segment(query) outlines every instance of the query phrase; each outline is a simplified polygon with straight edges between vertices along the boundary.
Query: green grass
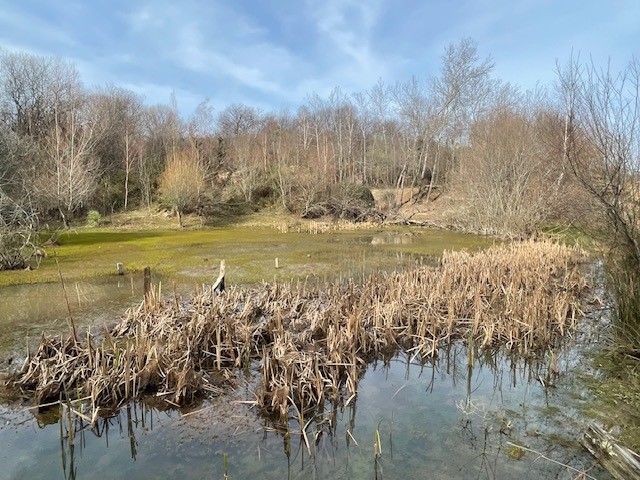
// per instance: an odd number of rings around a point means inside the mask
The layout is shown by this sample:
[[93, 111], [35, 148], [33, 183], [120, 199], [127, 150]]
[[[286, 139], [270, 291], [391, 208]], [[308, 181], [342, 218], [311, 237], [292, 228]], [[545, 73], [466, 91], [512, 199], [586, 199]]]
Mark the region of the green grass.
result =
[[149, 266], [156, 272], [171, 275], [190, 268], [205, 267], [209, 263], [216, 265], [221, 258], [217, 253], [222, 245], [235, 245], [240, 253], [244, 249], [241, 247], [258, 239], [265, 241], [264, 232], [215, 229], [191, 230], [165, 230], [135, 231], [108, 229], [85, 229], [63, 233], [57, 238], [58, 245], [45, 248], [50, 258], [44, 259], [37, 270], [25, 271], [0, 272], [0, 285], [23, 283], [54, 282], [58, 281], [59, 277], [56, 259], [65, 278], [76, 279], [115, 274], [117, 262], [123, 262], [127, 271], [139, 271]]
[[[45, 247], [50, 258], [43, 259], [38, 269], [30, 271], [0, 271], [0, 286], [60, 281], [56, 258], [65, 279], [72, 280], [115, 274], [117, 262], [123, 263], [127, 272], [140, 271], [149, 265], [156, 273], [200, 281], [216, 277], [220, 259], [227, 260], [227, 277], [235, 283], [255, 283], [265, 280], [331, 276], [334, 271], [368, 272], [378, 269], [387, 269], [403, 263], [408, 264], [422, 257], [440, 255], [444, 249], [479, 248], [490, 245], [493, 241], [489, 238], [435, 230], [409, 229], [344, 231], [315, 235], [304, 233], [281, 233], [273, 228], [257, 225], [246, 224], [224, 228], [204, 228], [191, 230], [159, 229], [142, 230], [107, 228], [85, 228], [65, 232], [59, 236], [55, 246]], [[385, 238], [405, 237], [405, 243], [375, 242], [374, 238], [381, 235]], [[280, 269], [275, 269], [275, 257], [279, 259]]]
[[627, 359], [626, 364], [620, 357], [610, 354], [602, 353], [594, 356], [595, 367], [599, 370], [599, 375], [582, 374], [581, 378], [588, 390], [594, 394], [595, 399], [583, 406], [584, 412], [588, 417], [596, 419], [607, 427], [619, 426], [621, 430], [618, 437], [623, 445], [635, 451], [640, 451], [640, 366], [637, 359]]
[[595, 248], [598, 243], [594, 241], [594, 237], [587, 227], [568, 226], [559, 222], [558, 224], [549, 224], [543, 227], [541, 231], [542, 235], [562, 242], [568, 245], [578, 245], [584, 248], [591, 249]]

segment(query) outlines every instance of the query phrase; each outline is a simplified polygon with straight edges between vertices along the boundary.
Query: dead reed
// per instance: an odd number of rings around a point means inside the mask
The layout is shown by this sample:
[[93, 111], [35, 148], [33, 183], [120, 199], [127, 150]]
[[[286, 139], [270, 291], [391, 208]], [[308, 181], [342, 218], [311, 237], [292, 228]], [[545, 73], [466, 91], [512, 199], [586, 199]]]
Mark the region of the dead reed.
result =
[[492, 247], [479, 253], [445, 252], [437, 266], [427, 266], [396, 273], [378, 274], [359, 284], [352, 281], [315, 288], [292, 284], [272, 284], [253, 289], [229, 288], [220, 295], [209, 287], [187, 302], [163, 301], [157, 291], [138, 307], [127, 311], [122, 321], [99, 341], [87, 333], [86, 339], [43, 338], [39, 348], [9, 382], [9, 387], [35, 397], [38, 403], [61, 396], [61, 392], [75, 392], [78, 398], [89, 397], [94, 410], [102, 406], [117, 406], [130, 399], [152, 391], [172, 405], [181, 405], [206, 392], [218, 393], [238, 368], [248, 368], [252, 360], [259, 359], [262, 372], [262, 389], [256, 393], [256, 406], [285, 420], [293, 410], [303, 426], [307, 414], [327, 401], [351, 402], [357, 393], [357, 384], [369, 361], [383, 354], [403, 349], [422, 362], [436, 355], [440, 345], [461, 337], [483, 349], [500, 345], [524, 354], [547, 345], [573, 328], [580, 314], [579, 301], [588, 284], [578, 268], [585, 255], [581, 250], [547, 242], [524, 242]]

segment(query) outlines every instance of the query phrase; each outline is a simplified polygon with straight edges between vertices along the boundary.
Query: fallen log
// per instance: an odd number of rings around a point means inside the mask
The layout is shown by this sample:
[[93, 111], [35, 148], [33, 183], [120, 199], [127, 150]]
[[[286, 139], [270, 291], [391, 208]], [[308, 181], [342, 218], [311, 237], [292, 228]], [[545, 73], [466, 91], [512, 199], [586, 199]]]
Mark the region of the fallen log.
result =
[[616, 479], [625, 480], [640, 480], [640, 455], [625, 447], [618, 444], [615, 438], [609, 432], [594, 423], [588, 427], [581, 440], [581, 444], [593, 455], [599, 460], [603, 467], [613, 475]]

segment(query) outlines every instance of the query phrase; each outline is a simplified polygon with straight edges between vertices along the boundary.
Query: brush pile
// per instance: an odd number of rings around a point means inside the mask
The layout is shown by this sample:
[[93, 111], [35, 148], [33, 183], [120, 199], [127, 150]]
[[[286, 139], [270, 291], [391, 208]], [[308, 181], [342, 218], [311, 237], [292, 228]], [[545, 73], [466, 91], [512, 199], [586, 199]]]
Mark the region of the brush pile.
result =
[[257, 359], [262, 372], [262, 387], [256, 394], [256, 405], [267, 413], [286, 418], [292, 408], [300, 414], [323, 405], [325, 401], [348, 401], [356, 395], [357, 383], [368, 362], [378, 356], [403, 349], [423, 362], [437, 355], [438, 347], [461, 336], [484, 349], [501, 345], [524, 354], [545, 346], [573, 328], [580, 314], [579, 301], [588, 284], [578, 268], [586, 254], [580, 250], [546, 242], [523, 242], [489, 248], [479, 253], [445, 252], [437, 266], [416, 268], [401, 272], [374, 275], [363, 283], [332, 284], [322, 288], [275, 284], [253, 289], [230, 288], [220, 295], [209, 288], [186, 302], [161, 300], [159, 295], [151, 296], [140, 307], [128, 310], [120, 323], [99, 341], [88, 334], [86, 338], [43, 338], [38, 350], [11, 379], [9, 386], [42, 402], [63, 395], [90, 398], [93, 407], [106, 406], [115, 407], [133, 397], [152, 392], [174, 405], [186, 404], [205, 392], [219, 393], [239, 368], [247, 368]]

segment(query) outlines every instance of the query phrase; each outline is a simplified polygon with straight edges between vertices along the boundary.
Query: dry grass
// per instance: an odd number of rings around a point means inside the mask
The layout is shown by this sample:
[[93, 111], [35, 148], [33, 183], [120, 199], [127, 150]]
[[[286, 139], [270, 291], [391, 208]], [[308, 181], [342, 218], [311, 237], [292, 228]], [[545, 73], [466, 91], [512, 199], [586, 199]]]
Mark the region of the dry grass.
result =
[[237, 368], [248, 367], [253, 359], [261, 359], [262, 389], [256, 393], [256, 406], [285, 420], [293, 408], [304, 426], [304, 415], [327, 401], [349, 402], [357, 393], [357, 383], [369, 360], [402, 348], [423, 361], [437, 355], [439, 346], [456, 338], [472, 339], [481, 349], [499, 345], [523, 353], [543, 347], [572, 329], [580, 314], [579, 299], [587, 284], [578, 267], [586, 255], [580, 250], [546, 242], [525, 242], [494, 247], [478, 253], [446, 252], [437, 266], [373, 276], [363, 283], [332, 284], [321, 289], [295, 285], [272, 284], [256, 289], [230, 289], [218, 295], [209, 288], [193, 296], [192, 301], [162, 300], [158, 291], [139, 307], [129, 310], [121, 322], [99, 342], [88, 334], [85, 340], [43, 338], [39, 350], [27, 360], [8, 386], [34, 397], [37, 402], [59, 397], [62, 392], [76, 392], [77, 397], [90, 397], [94, 410], [100, 406], [117, 406], [129, 399], [152, 391], [174, 405], [181, 405], [206, 392], [219, 392], [224, 381], [232, 379]]

